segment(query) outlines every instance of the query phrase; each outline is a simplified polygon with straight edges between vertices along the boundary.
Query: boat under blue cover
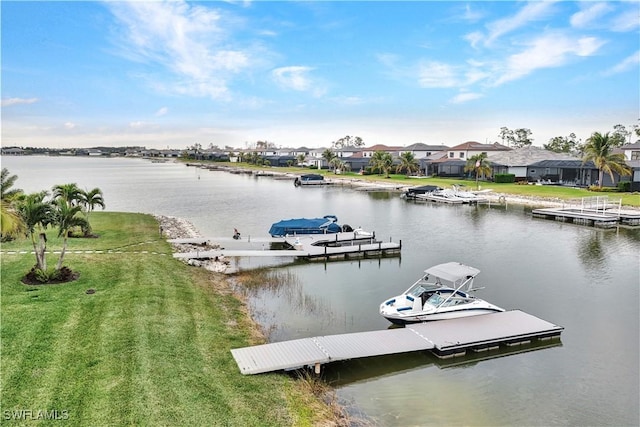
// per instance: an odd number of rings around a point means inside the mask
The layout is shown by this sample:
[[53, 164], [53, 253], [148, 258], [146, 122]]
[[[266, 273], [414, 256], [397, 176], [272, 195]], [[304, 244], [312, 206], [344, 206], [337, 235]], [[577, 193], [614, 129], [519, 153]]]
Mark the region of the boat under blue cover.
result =
[[347, 225], [341, 226], [337, 223], [337, 217], [332, 215], [327, 215], [321, 218], [303, 218], [284, 220], [274, 223], [269, 230], [269, 234], [274, 237], [278, 237], [287, 235], [302, 234], [319, 234], [336, 233], [344, 231], [352, 231], [351, 227]]

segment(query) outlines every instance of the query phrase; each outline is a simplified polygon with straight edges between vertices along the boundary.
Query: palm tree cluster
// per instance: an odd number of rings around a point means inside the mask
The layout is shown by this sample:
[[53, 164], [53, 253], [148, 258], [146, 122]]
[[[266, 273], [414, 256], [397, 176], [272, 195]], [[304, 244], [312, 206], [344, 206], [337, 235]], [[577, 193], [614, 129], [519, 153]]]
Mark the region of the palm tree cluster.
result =
[[45, 254], [46, 250], [47, 239], [45, 231], [49, 227], [57, 227], [59, 237], [63, 238], [63, 246], [53, 276], [61, 271], [67, 247], [68, 239], [73, 230], [80, 230], [84, 237], [91, 236], [92, 232], [89, 220], [90, 213], [98, 206], [105, 208], [102, 191], [98, 188], [88, 191], [81, 190], [76, 184], [67, 184], [53, 186], [51, 198], [47, 191], [25, 194], [20, 190], [11, 189], [18, 176], [11, 175], [7, 169], [3, 167], [1, 178], [2, 202], [2, 239], [6, 240], [14, 238], [23, 233], [31, 239], [36, 259], [36, 265], [34, 269], [38, 271], [38, 276], [48, 280], [49, 276]]
[[388, 178], [394, 162], [392, 155], [390, 153], [382, 151], [375, 151], [372, 156], [369, 163], [373, 172], [378, 172], [384, 174], [385, 178]]

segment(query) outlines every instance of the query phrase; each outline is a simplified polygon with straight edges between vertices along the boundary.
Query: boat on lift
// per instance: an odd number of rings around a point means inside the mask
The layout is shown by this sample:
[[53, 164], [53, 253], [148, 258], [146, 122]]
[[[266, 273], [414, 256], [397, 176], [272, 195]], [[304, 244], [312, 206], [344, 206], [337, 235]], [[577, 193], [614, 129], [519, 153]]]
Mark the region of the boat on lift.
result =
[[321, 218], [302, 218], [283, 220], [272, 224], [268, 233], [273, 237], [280, 237], [288, 235], [317, 234], [322, 234], [346, 232], [350, 232], [354, 231], [352, 227], [347, 224], [342, 225], [338, 224], [338, 218], [333, 215], [326, 215]]
[[482, 288], [473, 289], [473, 283], [480, 270], [457, 262], [450, 262], [434, 266], [424, 271], [424, 275], [402, 294], [386, 300], [380, 306], [379, 310], [381, 315], [391, 322], [399, 325], [472, 316], [505, 311], [501, 308], [474, 296], [472, 292]]

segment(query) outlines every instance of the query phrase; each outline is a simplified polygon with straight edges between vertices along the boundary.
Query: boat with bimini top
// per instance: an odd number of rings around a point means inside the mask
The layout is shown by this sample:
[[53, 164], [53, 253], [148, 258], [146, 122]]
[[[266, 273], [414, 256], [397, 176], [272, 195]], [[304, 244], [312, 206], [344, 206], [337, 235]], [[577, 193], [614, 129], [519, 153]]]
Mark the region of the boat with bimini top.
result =
[[337, 224], [338, 218], [333, 215], [326, 215], [321, 218], [302, 218], [283, 220], [275, 223], [270, 227], [269, 234], [273, 237], [279, 237], [288, 235], [305, 234], [321, 234], [345, 232], [352, 232], [353, 228], [347, 224], [341, 225]]
[[501, 308], [476, 297], [470, 293], [482, 288], [473, 289], [473, 281], [481, 270], [456, 262], [451, 262], [437, 265], [425, 270], [424, 275], [403, 293], [387, 300], [380, 305], [380, 314], [392, 323], [401, 325], [405, 324], [472, 316], [505, 311]]

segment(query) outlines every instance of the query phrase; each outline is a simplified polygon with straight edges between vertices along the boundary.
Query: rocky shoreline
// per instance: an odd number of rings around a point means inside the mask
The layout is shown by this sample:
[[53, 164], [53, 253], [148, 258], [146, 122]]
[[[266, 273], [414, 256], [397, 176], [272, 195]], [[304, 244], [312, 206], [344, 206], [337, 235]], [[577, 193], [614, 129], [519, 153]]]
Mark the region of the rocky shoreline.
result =
[[[178, 239], [203, 237], [192, 223], [182, 218], [162, 215], [153, 215], [159, 223], [161, 235], [168, 239]], [[230, 266], [230, 262], [223, 257], [218, 257], [217, 259], [205, 260], [189, 260], [184, 262], [190, 265], [204, 268], [210, 271], [221, 273], [228, 273]], [[183, 244], [171, 243], [174, 252], [191, 252], [199, 250], [210, 250], [219, 249], [220, 245], [212, 244], [199, 245], [191, 244]]]

